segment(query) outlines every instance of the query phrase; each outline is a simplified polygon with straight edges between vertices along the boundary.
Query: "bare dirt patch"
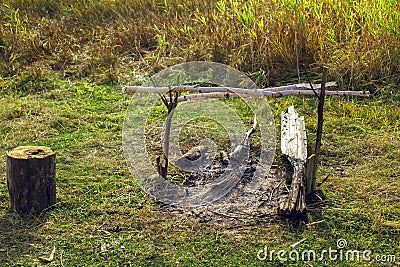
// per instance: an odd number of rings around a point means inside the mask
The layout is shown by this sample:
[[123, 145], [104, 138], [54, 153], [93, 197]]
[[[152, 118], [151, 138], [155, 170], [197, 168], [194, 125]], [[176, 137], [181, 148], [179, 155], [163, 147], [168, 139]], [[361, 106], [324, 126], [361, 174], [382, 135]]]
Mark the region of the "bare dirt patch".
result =
[[[235, 187], [226, 195], [220, 199], [206, 206], [188, 207], [180, 207], [169, 205], [163, 206], [163, 209], [173, 214], [214, 224], [226, 224], [243, 225], [243, 223], [253, 223], [261, 220], [266, 221], [276, 219], [278, 206], [280, 197], [285, 190], [287, 170], [283, 167], [275, 164], [270, 168], [265, 168], [264, 172], [265, 178], [262, 179], [257, 189], [252, 190], [250, 184], [257, 166], [257, 161], [253, 151], [250, 154], [248, 163], [245, 167], [244, 174]], [[184, 186], [195, 186], [209, 182], [223, 173], [228, 163], [224, 161], [222, 157], [214, 159], [213, 163], [202, 172], [194, 174], [184, 174], [186, 178], [181, 185]]]

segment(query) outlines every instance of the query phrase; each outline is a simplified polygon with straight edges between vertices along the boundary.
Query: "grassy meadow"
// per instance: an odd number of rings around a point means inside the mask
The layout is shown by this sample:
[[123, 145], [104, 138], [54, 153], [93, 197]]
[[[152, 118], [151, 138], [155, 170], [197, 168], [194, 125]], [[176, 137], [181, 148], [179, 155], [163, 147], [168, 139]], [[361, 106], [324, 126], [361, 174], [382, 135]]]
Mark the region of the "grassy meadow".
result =
[[[341, 0], [177, 1], [109, 0], [3, 0], [0, 7], [0, 155], [19, 145], [46, 145], [57, 151], [57, 203], [52, 210], [27, 221], [10, 212], [4, 160], [0, 162], [0, 266], [41, 266], [45, 265], [39, 258], [47, 255], [56, 246], [55, 259], [46, 266], [400, 266], [400, 69], [400, 2], [396, 0], [351, 1]], [[140, 85], [149, 75], [174, 64], [198, 60], [221, 62], [243, 71], [261, 87], [301, 82], [305, 82], [304, 71], [298, 66], [307, 65], [314, 81], [318, 82], [321, 65], [329, 66], [329, 80], [336, 80], [342, 90], [371, 90], [372, 98], [327, 97], [321, 161], [318, 181], [331, 174], [321, 188], [326, 205], [311, 208], [305, 220], [295, 222], [285, 219], [243, 223], [240, 227], [198, 219], [185, 218], [167, 213], [136, 184], [125, 163], [122, 151], [122, 130], [124, 117], [130, 98], [120, 92], [123, 85]], [[318, 251], [336, 247], [337, 240], [345, 239], [350, 250], [372, 250], [371, 262], [343, 261], [287, 262], [274, 258], [273, 262], [257, 260], [257, 252], [265, 246], [270, 250], [291, 250], [290, 245], [304, 239], [296, 250], [312, 249]], [[309, 97], [292, 96], [285, 98], [268, 100], [279, 130], [279, 113], [292, 104], [304, 116], [310, 141], [315, 138], [317, 100]], [[396, 262], [378, 261], [385, 256], [396, 255]]]

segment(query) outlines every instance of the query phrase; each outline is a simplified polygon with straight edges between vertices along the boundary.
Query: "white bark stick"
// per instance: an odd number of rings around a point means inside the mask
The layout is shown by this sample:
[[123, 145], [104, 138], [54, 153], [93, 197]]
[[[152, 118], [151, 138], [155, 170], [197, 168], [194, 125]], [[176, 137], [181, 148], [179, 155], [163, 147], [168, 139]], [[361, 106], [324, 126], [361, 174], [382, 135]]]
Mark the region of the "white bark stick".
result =
[[[233, 92], [247, 94], [252, 92], [250, 91], [263, 91], [276, 92], [288, 90], [305, 89], [311, 89], [310, 85], [306, 83], [299, 84], [290, 85], [275, 87], [260, 89], [250, 89], [227, 87], [211, 87], [189, 86], [182, 86], [160, 87], [154, 87], [132, 86], [126, 86], [121, 90], [125, 93], [165, 93], [169, 91], [178, 92], [208, 93], [215, 92]], [[326, 84], [326, 87], [334, 87], [337, 85], [336, 82], [330, 82]], [[314, 89], [320, 89], [321, 85], [319, 84], [313, 85]]]
[[[159, 87], [153, 87], [131, 86], [124, 87], [123, 92], [130, 93], [165, 93], [169, 91], [178, 92], [190, 92], [197, 93], [179, 97], [177, 102], [181, 102], [189, 100], [230, 98], [258, 96], [273, 97], [283, 97], [291, 95], [315, 95], [313, 91], [309, 89], [311, 85], [307, 84], [296, 84], [294, 85], [284, 86], [262, 89], [250, 89], [226, 87], [209, 87], [187, 86]], [[366, 97], [370, 96], [369, 91], [327, 91], [324, 93], [328, 96], [359, 96]], [[318, 84], [313, 86], [317, 94], [321, 94], [319, 89], [322, 85]], [[326, 83], [326, 87], [330, 87], [337, 86], [335, 82]]]
[[[278, 92], [264, 91], [259, 91], [253, 94], [252, 93], [244, 94], [237, 94], [233, 92], [215, 92], [209, 93], [193, 94], [182, 96], [178, 98], [178, 102], [183, 102], [189, 100], [195, 100], [218, 99], [236, 98], [240, 97], [243, 98], [247, 97], [256, 96], [265, 96], [278, 98], [287, 96], [292, 95], [305, 95], [311, 96], [315, 93], [311, 90], [286, 90]], [[370, 96], [369, 92], [365, 91], [325, 91], [326, 96], [359, 96], [366, 97]], [[316, 93], [319, 94], [321, 90], [316, 90]]]

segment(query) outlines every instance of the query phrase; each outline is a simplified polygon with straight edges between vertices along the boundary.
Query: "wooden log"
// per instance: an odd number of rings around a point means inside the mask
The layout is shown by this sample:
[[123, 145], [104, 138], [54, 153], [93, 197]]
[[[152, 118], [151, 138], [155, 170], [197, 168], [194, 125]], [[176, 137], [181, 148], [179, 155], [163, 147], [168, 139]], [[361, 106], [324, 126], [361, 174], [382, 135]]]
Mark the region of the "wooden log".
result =
[[52, 205], [56, 204], [56, 184], [55, 180], [56, 174], [56, 154], [50, 148], [42, 146], [20, 146], [7, 153], [6, 158], [6, 171], [7, 181], [11, 204], [11, 208], [19, 214], [37, 214]]
[[292, 177], [286, 181], [286, 191], [281, 192], [278, 210], [279, 213], [284, 214], [302, 213], [306, 208], [305, 195], [305, 168], [307, 157], [307, 141], [305, 127], [304, 117], [299, 117], [293, 106], [290, 106], [286, 113], [282, 111], [281, 120], [282, 123], [281, 128], [281, 149], [282, 153], [292, 166], [293, 172]]
[[307, 157], [307, 140], [305, 127], [304, 116], [299, 117], [298, 113], [296, 111], [293, 106], [290, 106], [285, 114], [284, 111], [281, 115], [281, 119], [282, 123], [281, 128], [281, 137], [282, 141], [281, 144], [281, 148], [282, 154], [286, 155], [295, 160], [305, 161]]

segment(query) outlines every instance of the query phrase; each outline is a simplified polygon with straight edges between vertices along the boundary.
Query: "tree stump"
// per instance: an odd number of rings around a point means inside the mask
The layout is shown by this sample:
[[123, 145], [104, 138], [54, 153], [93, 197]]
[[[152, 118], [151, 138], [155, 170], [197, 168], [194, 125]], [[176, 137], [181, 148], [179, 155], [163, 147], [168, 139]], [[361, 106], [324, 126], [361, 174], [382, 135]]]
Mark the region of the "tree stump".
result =
[[56, 203], [56, 184], [55, 180], [56, 174], [56, 154], [50, 148], [42, 146], [20, 146], [7, 153], [6, 160], [6, 171], [7, 181], [11, 204], [11, 208], [20, 214], [38, 214], [43, 210]]
[[293, 173], [291, 178], [287, 184], [288, 192], [284, 192], [281, 196], [278, 212], [284, 214], [291, 214], [300, 213], [304, 211], [306, 207], [305, 196], [305, 168], [307, 157], [307, 141], [304, 117], [300, 117], [292, 105], [290, 106], [286, 113], [282, 111], [281, 119], [282, 123], [281, 128], [281, 149], [282, 153], [290, 163], [293, 169]]

